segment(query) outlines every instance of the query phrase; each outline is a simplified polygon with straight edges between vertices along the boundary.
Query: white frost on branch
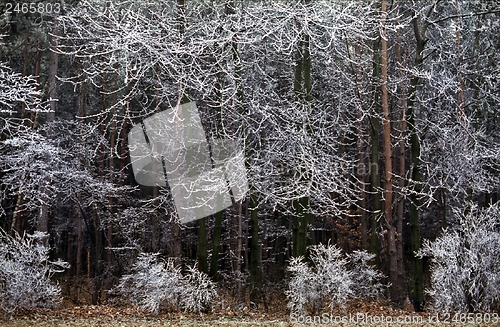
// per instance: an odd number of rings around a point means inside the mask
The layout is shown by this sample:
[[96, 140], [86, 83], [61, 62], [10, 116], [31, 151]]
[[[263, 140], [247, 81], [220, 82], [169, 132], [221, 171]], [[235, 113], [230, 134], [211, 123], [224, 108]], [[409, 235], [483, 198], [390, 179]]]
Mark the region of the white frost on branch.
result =
[[19, 104], [23, 104], [27, 110], [35, 110], [39, 109], [40, 103], [41, 92], [37, 90], [38, 86], [36, 79], [32, 76], [22, 76], [22, 74], [14, 72], [5, 64], [0, 62], [0, 115], [8, 114], [12, 114], [17, 112], [16, 106]]

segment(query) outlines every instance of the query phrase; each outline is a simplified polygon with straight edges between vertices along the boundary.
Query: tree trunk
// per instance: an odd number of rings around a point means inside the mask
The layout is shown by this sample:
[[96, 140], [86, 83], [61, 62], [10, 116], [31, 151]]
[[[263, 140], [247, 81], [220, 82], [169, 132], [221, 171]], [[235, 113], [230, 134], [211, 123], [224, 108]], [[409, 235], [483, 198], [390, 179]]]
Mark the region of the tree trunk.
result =
[[[115, 183], [114, 175], [115, 169], [115, 162], [117, 143], [117, 120], [118, 118], [116, 113], [117, 97], [116, 89], [118, 91], [118, 75], [115, 75], [114, 88], [115, 92], [113, 93], [111, 103], [112, 107], [111, 114], [111, 126], [109, 132], [110, 143], [109, 162], [109, 169], [110, 173], [109, 177], [109, 181], [113, 186]], [[108, 219], [106, 219], [105, 241], [106, 241], [104, 246], [107, 247], [105, 254], [107, 269], [105, 270], [109, 273], [112, 273], [112, 266], [113, 254], [112, 249], [113, 227], [113, 217], [115, 213], [113, 194], [109, 193], [108, 196]], [[104, 280], [103, 286], [106, 291], [111, 288], [111, 276], [103, 276]], [[104, 296], [106, 296], [107, 292], [104, 292]]]
[[[414, 75], [411, 79], [408, 92], [407, 109], [407, 121], [410, 137], [410, 155], [411, 177], [414, 187], [414, 192], [410, 196], [410, 241], [412, 254], [420, 249], [421, 244], [420, 235], [420, 223], [418, 211], [419, 205], [419, 199], [416, 193], [420, 193], [421, 189], [420, 178], [420, 144], [415, 123], [415, 108], [416, 92], [420, 81], [418, 76]], [[422, 260], [413, 256], [414, 268], [414, 277], [413, 302], [415, 311], [423, 311], [423, 265]], [[419, 25], [418, 17], [414, 17], [412, 21], [415, 36], [417, 43], [414, 65], [417, 70], [421, 70], [424, 58], [423, 53], [426, 42], [425, 35], [428, 24], [426, 20], [421, 32]]]
[[[77, 192], [77, 200], [79, 202], [75, 204], [77, 208], [77, 212], [76, 231], [77, 245], [75, 271], [74, 287], [73, 298], [73, 303], [79, 303], [79, 294], [81, 282], [80, 280], [81, 276], [82, 268], [83, 244], [83, 213], [81, 205], [82, 203], [82, 196], [81, 192]], [[81, 117], [85, 116], [85, 89], [83, 83], [80, 87], [80, 92], [78, 102], [79, 103], [77, 115]], [[79, 158], [79, 163], [83, 162], [82, 158]], [[80, 142], [84, 141], [80, 139]], [[79, 157], [81, 154], [79, 151]]]
[[[41, 46], [41, 42], [39, 39], [37, 42], [37, 51], [35, 65], [35, 71], [34, 76], [36, 76], [36, 82], [39, 83], [40, 70], [41, 64], [41, 52], [40, 50]], [[36, 119], [37, 111], [33, 111], [31, 112], [30, 121], [30, 128], [34, 129]]]
[[249, 208], [250, 206], [250, 233], [251, 237], [250, 242], [250, 301], [251, 301], [258, 305], [262, 297], [261, 290], [261, 257], [259, 237], [259, 227], [258, 218], [257, 203], [256, 199], [255, 194], [251, 194]]
[[178, 265], [181, 263], [182, 253], [182, 239], [181, 237], [182, 231], [178, 222], [174, 221], [172, 223], [170, 247], [169, 256], [173, 258], [176, 265]]
[[[177, 221], [172, 221], [171, 226], [171, 235], [169, 252], [169, 256], [174, 258], [174, 261], [176, 265], [180, 264], [180, 260], [182, 256], [182, 248], [181, 229]], [[186, 0], [177, 0], [177, 19], [178, 23], [177, 27], [178, 29], [179, 37], [181, 41], [184, 36], [186, 25], [186, 21], [185, 17], [186, 13]], [[179, 94], [180, 98], [179, 100], [180, 104], [190, 102], [188, 97], [184, 86], [182, 80], [179, 80]], [[180, 57], [182, 63], [185, 59]]]
[[198, 269], [203, 272], [208, 273], [207, 264], [207, 238], [206, 219], [202, 218], [197, 221], [198, 227], [198, 240], [197, 253]]
[[77, 248], [76, 257], [75, 278], [74, 287], [73, 300], [75, 303], [79, 303], [79, 297], [80, 285], [81, 281], [80, 281], [82, 269], [83, 243], [83, 213], [80, 206], [81, 200], [81, 195], [79, 192], [78, 197], [79, 204], [78, 202], [77, 217]]
[[358, 203], [360, 209], [361, 229], [361, 244], [363, 249], [367, 250], [369, 249], [368, 238], [368, 224], [366, 206], [367, 199], [366, 188], [366, 180], [367, 173], [363, 139], [365, 131], [364, 125], [366, 122], [363, 118], [363, 100], [361, 94], [362, 74], [360, 38], [357, 38], [355, 49], [356, 61], [356, 91], [358, 103], [357, 118], [359, 122], [357, 133], [356, 147], [357, 153], [357, 166], [356, 175], [358, 182], [358, 187], [361, 191], [361, 197]]
[[99, 304], [101, 299], [100, 297], [102, 289], [102, 237], [103, 233], [100, 227], [101, 221], [102, 221], [96, 204], [93, 209], [92, 226], [92, 232], [95, 238], [93, 246], [94, 252], [92, 255], [93, 277], [93, 289], [91, 301], [92, 304], [95, 305]]
[[[303, 32], [297, 46], [296, 57], [295, 79], [294, 84], [294, 91], [297, 105], [300, 109], [304, 103], [306, 107], [312, 103], [311, 87], [312, 89], [311, 77], [310, 36]], [[295, 257], [300, 256], [305, 256], [307, 249], [307, 242], [308, 226], [310, 217], [309, 210], [309, 198], [304, 196], [293, 201], [292, 205], [295, 215], [293, 233], [293, 254]], [[301, 179], [306, 179], [307, 172], [297, 172]], [[306, 115], [309, 113], [303, 113]]]
[[231, 230], [230, 255], [232, 271], [236, 279], [235, 282], [235, 288], [234, 292], [238, 298], [242, 295], [241, 293], [242, 285], [241, 281], [242, 281], [241, 275], [242, 271], [242, 230], [241, 221], [242, 223], [241, 214], [241, 202], [239, 202], [234, 204], [233, 208], [233, 212], [231, 226]]
[[383, 145], [385, 173], [384, 176], [384, 191], [385, 195], [384, 206], [384, 215], [387, 231], [387, 235], [389, 255], [389, 279], [391, 283], [390, 292], [392, 302], [401, 307], [404, 300], [402, 282], [398, 270], [399, 266], [398, 262], [402, 261], [397, 250], [397, 233], [395, 223], [393, 216], [393, 179], [392, 156], [391, 127], [391, 118], [389, 108], [387, 82], [388, 84], [388, 67], [387, 34], [385, 27], [385, 23], [387, 14], [387, 5], [386, 0], [382, 0], [381, 54], [381, 104], [383, 116], [382, 125], [383, 123]]
[[218, 280], [218, 270], [219, 258], [220, 248], [222, 229], [223, 211], [215, 213], [215, 222], [213, 238], [213, 244], [211, 262], [210, 271], [210, 275], [214, 280]]
[[[400, 129], [399, 152], [399, 174], [401, 177], [398, 182], [399, 189], [402, 190], [405, 186], [405, 181], [404, 177], [406, 173], [406, 118], [407, 90], [404, 80], [401, 84], [401, 88], [399, 91], [401, 95], [400, 104]], [[405, 202], [403, 196], [399, 196], [397, 203], [396, 224], [396, 232], [397, 234], [396, 243], [399, 261], [398, 262], [399, 279], [404, 283], [406, 274], [405, 273], [403, 241], [404, 206]], [[399, 67], [403, 67], [403, 64], [401, 50], [401, 41], [399, 31], [397, 31], [397, 38], [395, 47], [396, 59]], [[400, 77], [403, 81], [405, 74], [401, 68], [400, 73]], [[398, 17], [399, 15], [399, 0], [397, 0], [396, 3]]]
[[[59, 26], [57, 20], [55, 18], [54, 23], [53, 37], [51, 39], [51, 50], [49, 54], [49, 64], [48, 81], [47, 79], [50, 107], [50, 111], [47, 113], [46, 122], [50, 123], [54, 121], [57, 108], [57, 83], [58, 61], [58, 55], [55, 49], [58, 45]], [[40, 187], [41, 201], [40, 209], [37, 224], [37, 231], [48, 233], [49, 229], [49, 211], [51, 199], [51, 195], [46, 185], [50, 184], [50, 180], [44, 179]], [[49, 127], [47, 137], [52, 139], [53, 133], [52, 131]], [[44, 241], [48, 244], [48, 238]]]
[[[90, 230], [91, 240], [91, 251], [88, 252], [88, 269], [89, 279], [92, 274], [93, 280], [92, 279], [93, 288], [91, 298], [92, 304], [98, 304], [101, 300], [100, 295], [102, 288], [102, 271], [103, 233], [101, 212], [97, 206], [98, 205], [94, 202], [92, 206], [92, 213]], [[106, 171], [106, 150], [104, 144], [100, 144], [99, 149], [99, 166], [98, 173], [100, 181], [104, 182]], [[102, 107], [101, 109], [103, 113], [107, 111], [109, 103], [108, 98], [108, 75], [104, 74], [102, 82]], [[100, 134], [103, 138], [107, 138], [106, 127], [106, 123], [104, 120], [100, 125]], [[113, 119], [114, 114], [112, 114], [111, 119]], [[113, 156], [111, 152], [109, 156]], [[92, 267], [94, 271], [90, 271]]]
[[370, 116], [370, 128], [371, 150], [371, 160], [369, 169], [370, 175], [371, 210], [372, 208], [371, 219], [370, 252], [376, 254], [376, 261], [379, 262], [380, 246], [378, 237], [379, 231], [379, 219], [381, 211], [381, 200], [379, 188], [380, 187], [379, 164], [379, 135], [380, 129], [378, 117], [376, 117], [380, 109], [379, 100], [378, 84], [380, 76], [380, 57], [379, 53], [380, 43], [380, 39], [374, 41], [374, 45], [373, 54], [374, 58], [373, 65], [374, 95], [374, 108], [375, 112]]

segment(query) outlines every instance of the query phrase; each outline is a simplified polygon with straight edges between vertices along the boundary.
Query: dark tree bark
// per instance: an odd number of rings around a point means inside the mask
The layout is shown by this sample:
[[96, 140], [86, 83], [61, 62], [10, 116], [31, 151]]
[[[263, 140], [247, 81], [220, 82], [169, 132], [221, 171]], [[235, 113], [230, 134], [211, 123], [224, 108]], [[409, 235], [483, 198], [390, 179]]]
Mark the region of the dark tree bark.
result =
[[[296, 61], [294, 87], [295, 98], [298, 106], [306, 105], [310, 106], [312, 101], [311, 88], [312, 90], [311, 71], [310, 36], [303, 31], [297, 46], [295, 58]], [[295, 214], [293, 230], [293, 256], [305, 256], [307, 249], [308, 226], [310, 218], [309, 207], [309, 197], [302, 197], [293, 201], [292, 206]], [[307, 179], [307, 172], [297, 172], [302, 179]], [[310, 0], [305, 0], [306, 4]]]
[[219, 257], [221, 240], [222, 230], [223, 210], [215, 214], [215, 223], [213, 235], [213, 242], [211, 262], [210, 271], [210, 275], [214, 280], [218, 280], [218, 275]]
[[[418, 194], [421, 190], [420, 161], [420, 142], [415, 120], [415, 106], [417, 89], [420, 83], [420, 78], [415, 74], [410, 81], [410, 86], [408, 90], [407, 107], [407, 115], [408, 132], [410, 136], [410, 160], [411, 178], [414, 185], [414, 193], [410, 195], [410, 241], [412, 254], [420, 249], [421, 243], [420, 221], [418, 212], [420, 200]], [[426, 32], [429, 25], [427, 19], [424, 23], [421, 30], [419, 24], [419, 19], [416, 15], [412, 20], [413, 29], [417, 44], [414, 62], [414, 66], [418, 71], [422, 68], [424, 57], [424, 52], [426, 41]], [[423, 265], [422, 260], [413, 256], [414, 268], [413, 302], [415, 311], [422, 311], [424, 299], [423, 294]], [[428, 11], [431, 12], [432, 8]]]
[[379, 218], [382, 210], [380, 191], [379, 159], [380, 155], [379, 139], [380, 127], [379, 121], [376, 116], [380, 110], [378, 86], [380, 77], [380, 39], [374, 40], [373, 49], [373, 54], [374, 58], [373, 63], [374, 102], [374, 111], [370, 117], [370, 130], [371, 150], [370, 169], [369, 167], [370, 177], [371, 209], [370, 246], [370, 252], [371, 252], [377, 255], [376, 260], [379, 261], [380, 245], [378, 237], [379, 231]]
[[[56, 18], [54, 22], [53, 36], [51, 40], [51, 46], [52, 48], [49, 54], [48, 88], [48, 92], [50, 105], [50, 110], [47, 114], [45, 122], [50, 123], [55, 120], [55, 114], [57, 110], [57, 82], [58, 62], [59, 58], [55, 49], [58, 45], [59, 26]], [[37, 231], [48, 233], [49, 229], [49, 213], [51, 196], [47, 187], [43, 184], [40, 187], [41, 199], [42, 203], [40, 206], [39, 216], [37, 222]], [[51, 129], [49, 128], [47, 137], [51, 138], [53, 137]], [[50, 180], [45, 180], [41, 183], [50, 183]], [[47, 238], [46, 242], [48, 242]]]
[[387, 12], [387, 4], [386, 0], [382, 0], [381, 7], [382, 20], [381, 35], [381, 104], [383, 116], [382, 122], [383, 124], [383, 145], [385, 174], [384, 175], [384, 213], [385, 223], [387, 230], [387, 235], [389, 258], [389, 279], [391, 284], [390, 291], [391, 301], [398, 306], [402, 306], [404, 299], [403, 286], [399, 270], [402, 260], [402, 252], [398, 251], [397, 246], [399, 236], [397, 232], [397, 220], [394, 219], [393, 210], [393, 167], [392, 163], [393, 159], [392, 152], [391, 129], [391, 117], [389, 107], [388, 90], [387, 86], [388, 80], [388, 61], [387, 38], [387, 32], [385, 27]]
[[[401, 97], [399, 102], [400, 106], [399, 115], [400, 122], [399, 126], [400, 130], [399, 151], [399, 173], [401, 177], [398, 181], [398, 187], [401, 191], [405, 185], [405, 180], [403, 176], [406, 174], [406, 131], [407, 127], [406, 120], [406, 115], [407, 93], [406, 81], [400, 84], [402, 85], [399, 91]], [[405, 273], [403, 241], [404, 206], [405, 202], [403, 195], [398, 197], [396, 207], [396, 234], [397, 232], [396, 245], [399, 259], [398, 264], [398, 270], [399, 278], [403, 283], [406, 275]], [[398, 30], [397, 34], [395, 48], [396, 61], [399, 67], [404, 67], [403, 65], [401, 49], [401, 38]], [[396, 1], [397, 13], [399, 16], [399, 0]], [[404, 80], [404, 72], [400, 69], [400, 78]]]
[[208, 255], [207, 254], [207, 238], [206, 219], [204, 218], [197, 221], [198, 227], [198, 242], [197, 253], [198, 269], [203, 272], [207, 273], [208, 271], [207, 264], [208, 266], [207, 259]]
[[262, 297], [261, 290], [262, 275], [261, 274], [261, 256], [259, 236], [259, 223], [256, 199], [254, 193], [250, 197], [250, 268], [250, 300], [256, 304], [259, 304]]

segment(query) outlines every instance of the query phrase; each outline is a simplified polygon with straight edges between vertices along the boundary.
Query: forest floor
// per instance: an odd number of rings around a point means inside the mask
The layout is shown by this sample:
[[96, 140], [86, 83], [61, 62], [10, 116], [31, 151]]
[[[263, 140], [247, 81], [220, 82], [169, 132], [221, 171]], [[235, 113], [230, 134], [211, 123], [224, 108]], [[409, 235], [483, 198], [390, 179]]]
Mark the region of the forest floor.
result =
[[229, 309], [215, 311], [209, 314], [164, 313], [156, 315], [140, 311], [134, 308], [99, 305], [65, 306], [59, 309], [47, 311], [38, 310], [13, 317], [0, 316], [0, 327], [81, 327], [85, 326], [112, 327], [145, 327], [168, 326], [269, 326], [277, 327], [287, 326], [368, 326], [372, 327], [385, 326], [500, 326], [500, 321], [490, 321], [490, 323], [466, 323], [466, 317], [442, 315], [438, 317], [433, 314], [425, 313], [418, 314], [407, 310], [395, 310], [377, 303], [358, 303], [340, 311], [331, 313], [297, 317], [283, 312], [268, 313], [250, 310], [236, 312]]

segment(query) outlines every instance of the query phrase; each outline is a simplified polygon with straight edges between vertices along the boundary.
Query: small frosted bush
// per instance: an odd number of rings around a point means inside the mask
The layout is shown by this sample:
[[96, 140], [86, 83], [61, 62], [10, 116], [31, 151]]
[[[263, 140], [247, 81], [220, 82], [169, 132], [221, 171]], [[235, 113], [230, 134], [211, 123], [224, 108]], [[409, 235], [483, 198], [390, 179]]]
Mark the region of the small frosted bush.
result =
[[204, 312], [209, 310], [215, 300], [216, 294], [215, 283], [211, 281], [207, 275], [194, 267], [188, 267], [188, 272], [184, 277], [184, 288], [181, 295], [180, 306], [185, 310], [191, 312]]
[[186, 276], [182, 275], [180, 267], [175, 266], [172, 260], [162, 261], [158, 258], [157, 254], [146, 254], [144, 253], [139, 255], [137, 262], [134, 265], [130, 274], [122, 277], [117, 288], [118, 293], [129, 302], [137, 304], [140, 308], [157, 314], [161, 307], [170, 305], [175, 308], [191, 312], [201, 312], [209, 310], [216, 295], [215, 285], [205, 273], [201, 272], [194, 268], [189, 267]]
[[62, 300], [60, 286], [51, 282], [51, 278], [55, 273], [60, 272], [69, 267], [68, 263], [60, 261], [54, 262], [49, 261], [49, 248], [42, 242], [48, 236], [43, 233], [37, 232], [31, 235], [26, 235], [22, 237], [17, 234], [10, 236], [0, 228], [0, 308], [4, 313], [13, 314], [20, 310], [31, 310], [35, 308], [51, 308], [56, 306]]
[[349, 262], [348, 266], [351, 273], [352, 282], [351, 288], [354, 297], [358, 299], [373, 299], [379, 297], [384, 290], [385, 285], [380, 282], [385, 276], [372, 265], [368, 263], [375, 258], [376, 255], [365, 251], [353, 251], [353, 254], [348, 254]]
[[459, 217], [459, 226], [455, 229], [444, 230], [443, 235], [432, 242], [426, 240], [417, 255], [421, 257], [428, 256], [431, 261], [431, 286], [425, 291], [431, 298], [429, 305], [434, 310], [443, 312], [452, 311], [488, 312], [500, 306], [500, 209], [498, 203], [486, 209], [481, 210], [473, 206], [469, 214]]
[[317, 290], [318, 283], [314, 280], [315, 274], [309, 266], [303, 261], [303, 257], [291, 257], [288, 269], [292, 274], [286, 294], [288, 301], [287, 307], [293, 312], [302, 313], [306, 311], [307, 304], [316, 303], [321, 295], [318, 289]]
[[349, 300], [357, 298], [359, 299], [372, 298], [378, 297], [383, 289], [383, 285], [379, 281], [385, 276], [367, 263], [375, 256], [364, 251], [357, 251], [350, 255], [344, 256], [339, 248], [334, 245], [318, 245], [309, 247], [312, 267], [305, 263], [303, 257], [291, 258], [288, 269], [291, 273], [288, 290], [286, 292], [288, 307], [293, 313], [304, 314], [309, 309], [317, 309], [325, 303], [331, 310], [336, 306], [342, 306]]

